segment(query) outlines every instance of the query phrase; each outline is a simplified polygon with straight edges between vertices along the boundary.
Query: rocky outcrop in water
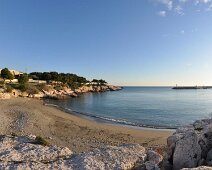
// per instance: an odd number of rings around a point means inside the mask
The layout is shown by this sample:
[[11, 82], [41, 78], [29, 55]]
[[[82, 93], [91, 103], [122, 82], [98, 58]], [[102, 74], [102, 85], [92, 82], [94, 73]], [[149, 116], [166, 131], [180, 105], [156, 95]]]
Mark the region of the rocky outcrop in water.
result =
[[148, 151], [143, 147], [137, 144], [133, 144], [118, 146], [106, 146], [83, 153], [79, 154], [73, 154], [72, 151], [65, 147], [49, 146], [43, 146], [42, 144], [46, 144], [46, 143], [32, 135], [28, 136], [10, 136], [2, 135], [0, 138], [0, 169], [44, 169], [42, 170], [52, 169], [87, 170], [112, 170], [131, 169], [136, 167], [137, 169], [143, 167], [144, 169], [151, 170], [158, 168], [159, 163], [162, 161], [162, 157], [157, 153], [153, 151]]
[[100, 92], [113, 91], [117, 91], [122, 89], [121, 87], [110, 85], [97, 85], [99, 86], [95, 85], [89, 85], [91, 86], [84, 85], [86, 86], [83, 86], [75, 90], [76, 93], [80, 93], [95, 92]]
[[39, 98], [43, 98], [60, 99], [66, 99], [70, 97], [77, 97], [78, 95], [79, 94], [91, 92], [100, 92], [113, 91], [117, 91], [122, 89], [123, 88], [111, 85], [85, 85], [74, 90], [65, 86], [60, 86], [59, 89], [55, 89], [53, 85], [46, 85], [48, 88], [48, 90], [45, 89], [39, 90], [35, 93], [27, 92], [22, 92], [19, 90], [13, 89], [11, 93], [7, 93], [5, 89], [2, 89], [0, 92], [0, 99], [9, 99], [12, 97], [20, 97]]
[[167, 158], [168, 162], [172, 168], [172, 169], [177, 170], [184, 168], [194, 168], [200, 166], [212, 166], [212, 119], [206, 119], [204, 120], [200, 120], [191, 125], [177, 129], [175, 133], [167, 139], [168, 150], [167, 154]]

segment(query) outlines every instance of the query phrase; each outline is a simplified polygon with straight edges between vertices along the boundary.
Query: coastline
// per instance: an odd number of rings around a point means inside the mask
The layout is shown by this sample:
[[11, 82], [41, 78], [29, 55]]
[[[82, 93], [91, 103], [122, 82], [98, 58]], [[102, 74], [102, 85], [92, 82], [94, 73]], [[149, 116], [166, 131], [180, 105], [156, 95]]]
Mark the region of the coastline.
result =
[[129, 143], [137, 143], [147, 147], [151, 147], [155, 148], [160, 147], [165, 147], [167, 137], [173, 133], [173, 130], [168, 131], [164, 129], [158, 130], [160, 129], [141, 128], [119, 125], [114, 124], [102, 123], [87, 119], [73, 114], [67, 113], [57, 108], [50, 106], [45, 106], [44, 101], [39, 100], [35, 99], [23, 98], [13, 98], [9, 100], [2, 100], [0, 107], [0, 134], [9, 134], [14, 133], [20, 135], [35, 134], [33, 135], [41, 136], [49, 141], [53, 145], [65, 146], [70, 148], [76, 153], [83, 152], [104, 145], [117, 145]]
[[172, 127], [174, 128], [167, 127], [148, 125], [141, 125], [125, 122], [125, 120], [122, 120], [118, 119], [114, 120], [111, 118], [104, 117], [95, 115], [90, 115], [92, 114], [80, 112], [69, 109], [64, 108], [54, 104], [49, 103], [45, 103], [45, 99], [44, 101], [44, 105], [47, 106], [55, 108], [60, 110], [64, 112], [81, 118], [84, 119], [91, 121], [95, 121], [97, 123], [102, 124], [106, 124], [116, 126], [126, 127], [135, 129], [148, 130], [169, 131], [173, 132], [178, 128]]

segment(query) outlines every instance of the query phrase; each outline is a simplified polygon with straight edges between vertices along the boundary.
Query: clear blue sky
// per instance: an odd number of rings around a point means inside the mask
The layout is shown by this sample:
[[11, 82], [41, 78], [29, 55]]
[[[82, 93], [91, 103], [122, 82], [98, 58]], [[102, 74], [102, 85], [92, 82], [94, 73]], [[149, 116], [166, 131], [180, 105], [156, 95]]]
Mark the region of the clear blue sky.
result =
[[99, 0], [10, 0], [0, 0], [0, 67], [8, 67], [11, 69], [30, 72], [35, 71], [52, 71], [76, 73], [89, 79], [96, 78], [102, 78], [113, 84], [124, 85], [173, 85], [177, 84], [182, 85], [212, 85], [212, 0]]

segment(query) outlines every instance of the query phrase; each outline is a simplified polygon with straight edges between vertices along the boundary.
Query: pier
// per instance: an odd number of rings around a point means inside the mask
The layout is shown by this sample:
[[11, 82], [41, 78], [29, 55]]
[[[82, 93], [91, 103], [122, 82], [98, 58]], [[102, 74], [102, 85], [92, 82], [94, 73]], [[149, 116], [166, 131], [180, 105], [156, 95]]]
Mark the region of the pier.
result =
[[173, 87], [172, 89], [179, 90], [183, 90], [196, 89], [212, 89], [212, 86], [175, 86], [177, 87]]

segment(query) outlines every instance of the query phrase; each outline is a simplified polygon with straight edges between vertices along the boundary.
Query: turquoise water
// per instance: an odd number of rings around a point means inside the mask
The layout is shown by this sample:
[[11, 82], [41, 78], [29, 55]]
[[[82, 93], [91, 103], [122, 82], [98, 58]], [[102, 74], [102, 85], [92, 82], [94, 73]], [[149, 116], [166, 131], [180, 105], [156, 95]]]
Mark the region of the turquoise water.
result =
[[124, 89], [120, 91], [100, 93], [92, 93], [84, 94], [76, 98], [68, 99], [70, 100], [57, 101], [49, 100], [48, 103], [55, 104], [67, 110], [77, 111], [74, 113], [81, 115], [85, 115], [91, 117], [100, 121], [105, 121], [136, 126], [142, 126], [162, 128], [175, 128], [187, 124], [191, 123], [196, 120], [211, 117], [212, 109], [212, 89], [202, 90], [172, 90], [171, 87], [124, 87]]

